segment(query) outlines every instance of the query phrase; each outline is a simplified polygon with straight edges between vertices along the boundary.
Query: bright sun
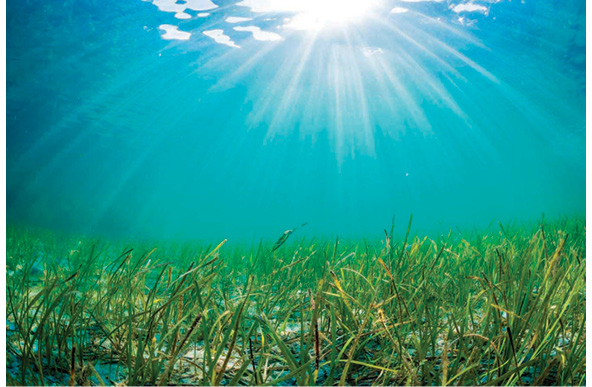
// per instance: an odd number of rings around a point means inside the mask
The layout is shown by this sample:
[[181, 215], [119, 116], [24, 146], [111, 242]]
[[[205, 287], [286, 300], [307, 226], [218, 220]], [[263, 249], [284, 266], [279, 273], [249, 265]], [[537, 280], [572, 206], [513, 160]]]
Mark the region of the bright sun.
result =
[[329, 26], [343, 25], [347, 23], [361, 18], [366, 15], [371, 8], [376, 4], [376, 0], [271, 0], [270, 3], [272, 10], [294, 12], [296, 13], [285, 26], [298, 29], [317, 30]]

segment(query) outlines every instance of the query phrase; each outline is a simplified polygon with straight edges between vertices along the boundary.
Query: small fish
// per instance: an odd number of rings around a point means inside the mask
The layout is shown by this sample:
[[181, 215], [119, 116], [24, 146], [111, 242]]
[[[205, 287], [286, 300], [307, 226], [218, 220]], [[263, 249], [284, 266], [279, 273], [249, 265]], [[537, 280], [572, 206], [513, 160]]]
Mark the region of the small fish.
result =
[[274, 246], [271, 251], [272, 252], [276, 250], [283, 245], [291, 234], [299, 228], [304, 226], [308, 224], [306, 222], [291, 230], [286, 230], [284, 233], [278, 240]]

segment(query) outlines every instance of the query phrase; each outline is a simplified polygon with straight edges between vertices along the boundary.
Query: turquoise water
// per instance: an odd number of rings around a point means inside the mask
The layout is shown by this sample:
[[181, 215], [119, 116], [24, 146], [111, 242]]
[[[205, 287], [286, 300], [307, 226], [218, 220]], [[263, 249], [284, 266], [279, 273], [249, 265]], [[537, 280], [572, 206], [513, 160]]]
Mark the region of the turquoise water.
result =
[[381, 237], [395, 215], [399, 231], [405, 230], [409, 215], [414, 214], [414, 229], [427, 232], [494, 227], [498, 222], [530, 222], [544, 216], [585, 215], [585, 1], [549, 1], [342, 1], [189, 1], [7, 1], [7, 222], [13, 224], [120, 237], [248, 241], [276, 237], [285, 230], [307, 222], [298, 232], [303, 236]]

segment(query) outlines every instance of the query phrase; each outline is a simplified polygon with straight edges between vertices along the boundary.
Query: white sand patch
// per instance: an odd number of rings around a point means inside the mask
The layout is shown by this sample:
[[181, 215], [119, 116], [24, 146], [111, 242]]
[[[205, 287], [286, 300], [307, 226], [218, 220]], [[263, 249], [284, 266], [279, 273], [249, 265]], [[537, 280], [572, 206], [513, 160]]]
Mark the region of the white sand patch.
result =
[[224, 20], [228, 23], [238, 23], [253, 20], [252, 18], [242, 17], [236, 17], [230, 16], [232, 17], [228, 17]]
[[223, 30], [221, 29], [216, 29], [212, 30], [204, 31], [203, 34], [211, 38], [218, 43], [221, 44], [227, 45], [231, 47], [240, 48], [236, 43], [231, 40], [229, 36], [225, 35]]
[[161, 38], [167, 40], [187, 40], [191, 37], [191, 33], [178, 30], [178, 26], [171, 25], [167, 24], [159, 25], [159, 29], [166, 31], [161, 36]]
[[260, 30], [260, 27], [254, 26], [250, 26], [244, 27], [238, 26], [233, 29], [237, 31], [251, 32], [254, 39], [262, 41], [273, 41], [282, 40], [282, 38], [279, 34], [267, 31]]

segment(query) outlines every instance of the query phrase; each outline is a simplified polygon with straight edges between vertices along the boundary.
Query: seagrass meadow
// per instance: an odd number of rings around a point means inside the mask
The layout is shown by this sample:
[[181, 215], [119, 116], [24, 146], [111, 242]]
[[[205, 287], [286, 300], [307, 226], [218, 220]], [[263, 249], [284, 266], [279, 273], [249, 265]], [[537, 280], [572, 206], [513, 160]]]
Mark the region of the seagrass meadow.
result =
[[230, 247], [223, 242], [209, 246], [170, 243], [126, 245], [104, 239], [78, 238], [17, 227], [8, 227], [6, 291], [7, 383], [16, 385], [586, 385], [586, 353], [585, 218], [572, 217], [525, 227], [500, 227], [487, 234], [453, 232], [430, 239], [408, 227], [404, 237], [385, 229], [383, 240], [308, 240], [289, 230], [277, 240], [263, 241], [252, 248]]
[[339, 386], [352, 385], [395, 386], [586, 385], [586, 0], [6, 0], [6, 319], [6, 381], [8, 385], [162, 386], [167, 385]]

